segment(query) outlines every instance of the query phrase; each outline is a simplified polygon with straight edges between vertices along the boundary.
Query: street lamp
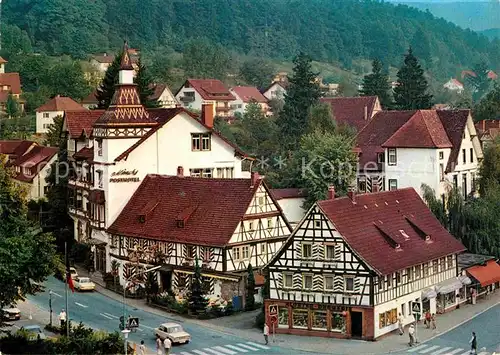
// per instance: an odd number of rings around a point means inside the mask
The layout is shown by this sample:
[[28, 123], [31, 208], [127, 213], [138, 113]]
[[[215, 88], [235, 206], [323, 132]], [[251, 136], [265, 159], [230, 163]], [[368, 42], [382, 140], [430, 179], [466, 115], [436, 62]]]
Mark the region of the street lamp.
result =
[[125, 295], [127, 286], [127, 283], [134, 277], [151, 272], [157, 270], [161, 268], [161, 265], [160, 265], [147, 269], [132, 275], [126, 279], [124, 284], [123, 291], [123, 314], [124, 330], [126, 329], [125, 322], [126, 322], [125, 318], [126, 312], [125, 310], [126, 306], [126, 299]]
[[53, 291], [49, 290], [49, 303], [50, 319], [50, 325], [52, 328], [52, 312], [53, 314], [52, 309], [52, 292]]
[[127, 343], [128, 336], [130, 332], [130, 330], [129, 329], [126, 329], [122, 330], [122, 332], [124, 336], [124, 341], [125, 355], [127, 355], [128, 349], [128, 341]]

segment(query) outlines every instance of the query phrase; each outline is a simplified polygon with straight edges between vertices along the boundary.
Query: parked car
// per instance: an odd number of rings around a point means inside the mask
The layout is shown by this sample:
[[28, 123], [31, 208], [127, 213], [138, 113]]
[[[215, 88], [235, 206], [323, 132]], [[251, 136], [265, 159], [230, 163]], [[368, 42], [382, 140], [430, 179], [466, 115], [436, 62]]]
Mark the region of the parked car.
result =
[[2, 311], [3, 318], [6, 320], [19, 320], [21, 316], [21, 312], [17, 307], [17, 306], [13, 304], [8, 307], [3, 308]]
[[38, 325], [27, 325], [29, 326], [24, 326], [20, 328], [20, 330], [26, 332], [29, 340], [35, 340], [39, 339], [43, 340], [47, 338], [46, 334], [43, 332], [42, 328]]
[[159, 327], [155, 329], [155, 334], [159, 336], [163, 340], [168, 337], [173, 344], [188, 344], [191, 339], [190, 334], [185, 331], [182, 326], [176, 323], [162, 323]]
[[94, 291], [95, 289], [95, 284], [87, 277], [83, 277], [77, 276], [75, 280], [74, 281], [74, 286], [76, 290], [81, 291]]
[[78, 274], [76, 269], [74, 267], [70, 267], [70, 271], [71, 277], [74, 281], [77, 277], [78, 279]]

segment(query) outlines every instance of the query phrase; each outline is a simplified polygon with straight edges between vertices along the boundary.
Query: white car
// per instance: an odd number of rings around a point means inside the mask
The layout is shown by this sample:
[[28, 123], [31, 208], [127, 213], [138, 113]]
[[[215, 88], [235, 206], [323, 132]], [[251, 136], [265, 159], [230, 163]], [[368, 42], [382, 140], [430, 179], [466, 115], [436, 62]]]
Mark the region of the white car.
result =
[[21, 312], [17, 307], [16, 305], [9, 305], [11, 306], [2, 309], [3, 318], [6, 320], [19, 320], [21, 316]]
[[76, 269], [74, 267], [70, 267], [69, 271], [70, 270], [71, 279], [72, 278], [74, 281], [77, 277], [78, 279], [78, 274]]
[[173, 344], [187, 344], [192, 339], [189, 333], [185, 332], [182, 326], [176, 323], [162, 323], [159, 327], [155, 329], [155, 334], [159, 336], [163, 340], [168, 337]]
[[75, 280], [74, 281], [74, 288], [79, 291], [94, 291], [95, 289], [95, 284], [87, 277], [83, 277], [77, 276]]
[[43, 332], [42, 328], [38, 325], [27, 325], [29, 326], [24, 326], [19, 330], [26, 332], [28, 337], [28, 340], [34, 341], [38, 339], [39, 339], [43, 340], [47, 338], [46, 334]]

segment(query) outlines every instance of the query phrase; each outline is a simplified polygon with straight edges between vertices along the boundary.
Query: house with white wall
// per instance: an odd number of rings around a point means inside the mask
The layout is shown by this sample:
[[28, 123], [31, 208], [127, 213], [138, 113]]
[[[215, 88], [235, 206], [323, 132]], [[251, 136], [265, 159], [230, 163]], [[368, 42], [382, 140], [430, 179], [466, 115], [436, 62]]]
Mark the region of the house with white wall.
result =
[[414, 322], [412, 309], [414, 303], [418, 303], [423, 312], [437, 313], [452, 310], [459, 304], [459, 291], [464, 285], [458, 277], [457, 254], [465, 250], [464, 246], [442, 226], [413, 188], [359, 195], [351, 192], [345, 197], [335, 198], [335, 191], [332, 186], [328, 193], [328, 200], [320, 201], [313, 205], [282, 248], [273, 258], [267, 267], [269, 278], [270, 298], [265, 300], [266, 322], [271, 323], [270, 305], [276, 306], [277, 320], [276, 333], [342, 338], [373, 340], [398, 329], [398, 315], [402, 314], [404, 326]]
[[148, 100], [157, 101], [159, 105], [159, 107], [164, 108], [172, 108], [176, 107], [180, 105], [168, 86], [169, 85], [163, 84], [152, 84], [153, 93]]
[[193, 110], [201, 110], [203, 104], [211, 104], [213, 108], [215, 116], [228, 117], [234, 115], [230, 105], [235, 98], [224, 84], [220, 80], [212, 79], [188, 79], [185, 82], [175, 95], [176, 99], [180, 102], [183, 107]]
[[464, 86], [461, 82], [454, 78], [449, 78], [451, 79], [442, 86], [446, 89], [457, 93], [460, 94], [464, 91]]
[[300, 222], [305, 215], [307, 211], [303, 207], [305, 201], [307, 196], [307, 193], [305, 189], [293, 188], [284, 188], [280, 189], [272, 189], [271, 191], [274, 197], [277, 201], [289, 223], [294, 227]]
[[229, 90], [235, 96], [235, 100], [231, 102], [231, 108], [234, 113], [244, 114], [248, 105], [252, 103], [258, 104], [261, 108], [262, 112], [266, 115], [270, 115], [271, 113], [269, 107], [267, 98], [255, 87], [247, 86], [236, 86]]
[[421, 185], [426, 184], [433, 189], [438, 197], [443, 197], [450, 188], [456, 187], [466, 197], [475, 191], [479, 168], [483, 155], [479, 139], [469, 110], [418, 110], [414, 111], [382, 111], [376, 114], [370, 122], [357, 136], [358, 169], [357, 188], [358, 192], [370, 192], [412, 187], [421, 194]]
[[269, 100], [284, 100], [286, 92], [287, 84], [286, 82], [276, 81], [270, 85], [270, 86], [263, 90], [263, 95]]
[[63, 116], [65, 111], [82, 111], [87, 109], [75, 101], [68, 97], [57, 95], [36, 109], [36, 134], [42, 134], [47, 133], [49, 128], [54, 122], [54, 118], [58, 116]]

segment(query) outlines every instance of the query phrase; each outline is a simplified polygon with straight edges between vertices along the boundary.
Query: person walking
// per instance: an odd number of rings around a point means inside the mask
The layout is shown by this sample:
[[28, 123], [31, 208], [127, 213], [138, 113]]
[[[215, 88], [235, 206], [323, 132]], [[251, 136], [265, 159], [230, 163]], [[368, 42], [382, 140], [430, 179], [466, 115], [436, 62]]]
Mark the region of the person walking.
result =
[[164, 353], [163, 344], [161, 339], [159, 335], [156, 335], [156, 351], [157, 355], [163, 355]]
[[140, 343], [138, 355], [146, 355], [146, 347], [144, 343], [144, 340], [141, 340], [141, 345]]
[[468, 342], [472, 345], [471, 346], [470, 354], [475, 354], [477, 355], [477, 340], [475, 332], [472, 332], [472, 337], [470, 341]]
[[411, 324], [408, 331], [409, 335], [409, 344], [410, 348], [415, 343], [414, 332], [415, 334], [415, 329], [413, 324]]
[[399, 313], [398, 322], [398, 326], [400, 334], [401, 337], [404, 333], [404, 319], [401, 313]]
[[62, 309], [59, 315], [60, 324], [61, 330], [65, 328], [66, 324], [67, 316], [65, 310], [66, 309]]
[[172, 345], [172, 344], [169, 338], [168, 337], [164, 340], [163, 344], [165, 352], [165, 355], [169, 355]]
[[264, 326], [263, 333], [265, 341], [265, 345], [268, 345], [269, 329], [269, 327], [267, 323], [265, 323]]
[[431, 319], [431, 327], [434, 331], [436, 328], [436, 315], [434, 314], [432, 314]]
[[425, 324], [427, 329], [429, 329], [431, 325], [431, 314], [428, 310], [425, 314]]

